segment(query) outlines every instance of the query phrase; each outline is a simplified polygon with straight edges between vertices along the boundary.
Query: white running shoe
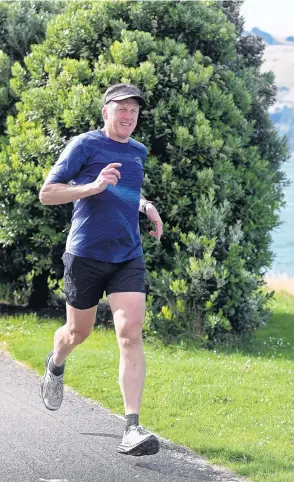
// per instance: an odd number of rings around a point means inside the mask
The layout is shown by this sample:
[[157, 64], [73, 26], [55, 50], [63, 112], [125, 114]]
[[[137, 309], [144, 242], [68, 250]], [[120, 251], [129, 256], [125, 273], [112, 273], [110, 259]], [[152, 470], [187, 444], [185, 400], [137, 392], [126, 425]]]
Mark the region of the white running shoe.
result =
[[131, 426], [128, 430], [124, 432], [123, 438], [121, 444], [119, 445], [118, 452], [122, 454], [136, 456], [153, 455], [159, 452], [159, 442], [157, 438], [152, 434], [148, 433], [143, 427], [139, 426]]
[[57, 376], [52, 373], [49, 368], [49, 362], [54, 352], [50, 352], [47, 357], [45, 363], [45, 374], [40, 383], [40, 395], [43, 401], [46, 408], [53, 411], [57, 410], [60, 408], [63, 398], [63, 380], [64, 374]]

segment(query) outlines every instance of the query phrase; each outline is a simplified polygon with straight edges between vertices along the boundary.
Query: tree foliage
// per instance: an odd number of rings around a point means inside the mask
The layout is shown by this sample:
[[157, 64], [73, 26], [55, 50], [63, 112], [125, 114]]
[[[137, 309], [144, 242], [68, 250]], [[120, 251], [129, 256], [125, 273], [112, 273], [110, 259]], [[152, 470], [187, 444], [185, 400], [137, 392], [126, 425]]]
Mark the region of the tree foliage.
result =
[[[64, 1], [39, 1], [27, 0], [25, 1], [1, 1], [0, 4], [0, 152], [7, 145], [8, 141], [6, 134], [6, 128], [7, 116], [11, 115], [15, 116], [17, 111], [15, 105], [18, 99], [17, 94], [10, 88], [11, 68], [14, 62], [17, 61], [24, 65], [24, 57], [29, 54], [31, 45], [40, 42], [44, 39], [47, 24], [51, 18], [61, 11], [64, 5]], [[22, 255], [21, 244], [17, 241], [7, 249], [3, 244], [0, 255], [0, 264], [2, 268], [0, 274], [0, 283], [5, 283], [9, 286], [9, 290], [16, 301], [18, 300], [19, 285], [23, 283], [23, 277], [27, 271], [26, 262]], [[4, 182], [2, 189], [3, 195], [1, 204], [3, 209], [3, 216], [7, 216], [7, 207], [9, 204], [9, 196], [5, 194], [7, 186]], [[3, 154], [3, 162], [5, 162], [6, 154]], [[24, 295], [25, 290], [21, 289]]]
[[11, 66], [14, 61], [19, 61], [22, 65], [25, 56], [29, 54], [31, 45], [43, 41], [47, 25], [50, 19], [63, 9], [64, 2], [59, 0], [53, 2], [46, 0], [41, 1], [27, 0], [24, 2], [20, 1], [1, 1], [0, 4], [0, 102], [0, 135], [4, 135], [6, 118], [8, 113], [14, 114], [14, 106], [16, 99], [13, 93], [9, 87], [9, 82], [11, 71]]
[[144, 190], [146, 197], [155, 201], [165, 224], [164, 238], [160, 247], [147, 236], [148, 224], [144, 218], [141, 225], [150, 285], [146, 331], [159, 334], [166, 339], [183, 334], [203, 337], [206, 341], [233, 334], [250, 333], [269, 316], [265, 306], [267, 296], [260, 291], [264, 269], [273, 261], [270, 246], [272, 229], [279, 224], [278, 211], [283, 201], [282, 191], [284, 180], [280, 167], [287, 156], [287, 146], [278, 137], [266, 111], [276, 95], [271, 74], [261, 74], [259, 42], [252, 49], [240, 36], [242, 23], [238, 9], [229, 2], [139, 1], [69, 2], [65, 11], [50, 21], [44, 43], [34, 46], [24, 60], [13, 65], [11, 87], [20, 100], [16, 118], [10, 117], [8, 123], [10, 146], [0, 154], [1, 198], [6, 208], [0, 218], [2, 246], [21, 246], [25, 269], [21, 275], [29, 287], [36, 276], [46, 274], [52, 283], [62, 276], [60, 259], [68, 229], [71, 206], [43, 207], [38, 200], [38, 191], [47, 173], [70, 138], [75, 135], [97, 127], [100, 122], [101, 95], [108, 86], [121, 81], [135, 83], [144, 91], [149, 106], [143, 113], [136, 135], [149, 149]]
[[12, 61], [16, 60], [22, 62], [24, 58], [30, 51], [30, 45], [40, 43], [44, 38], [47, 25], [50, 19], [63, 9], [64, 2], [59, 0], [53, 2], [49, 0], [36, 1], [34, 0], [27, 0], [25, 1], [20, 0], [16, 1], [1, 1], [0, 6], [0, 50], [4, 51], [9, 56]]

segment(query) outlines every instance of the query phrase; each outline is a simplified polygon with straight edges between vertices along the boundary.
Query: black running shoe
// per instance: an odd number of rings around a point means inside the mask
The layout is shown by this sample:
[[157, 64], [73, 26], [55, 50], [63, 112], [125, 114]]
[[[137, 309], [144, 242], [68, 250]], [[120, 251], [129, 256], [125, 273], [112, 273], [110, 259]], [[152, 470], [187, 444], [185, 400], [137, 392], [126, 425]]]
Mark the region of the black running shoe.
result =
[[139, 426], [131, 426], [128, 430], [124, 432], [123, 438], [121, 443], [117, 451], [122, 454], [129, 455], [137, 456], [152, 455], [158, 453], [159, 449], [159, 442], [157, 438], [152, 434], [148, 433], [143, 427]]

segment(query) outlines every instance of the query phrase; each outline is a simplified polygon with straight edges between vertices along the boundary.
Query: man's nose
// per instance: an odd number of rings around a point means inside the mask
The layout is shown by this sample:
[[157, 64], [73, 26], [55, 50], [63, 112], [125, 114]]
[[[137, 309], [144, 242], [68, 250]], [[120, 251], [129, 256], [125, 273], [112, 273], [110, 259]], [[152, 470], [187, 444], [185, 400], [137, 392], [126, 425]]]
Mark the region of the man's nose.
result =
[[126, 120], [132, 121], [133, 120], [133, 116], [132, 112], [126, 112], [123, 118]]

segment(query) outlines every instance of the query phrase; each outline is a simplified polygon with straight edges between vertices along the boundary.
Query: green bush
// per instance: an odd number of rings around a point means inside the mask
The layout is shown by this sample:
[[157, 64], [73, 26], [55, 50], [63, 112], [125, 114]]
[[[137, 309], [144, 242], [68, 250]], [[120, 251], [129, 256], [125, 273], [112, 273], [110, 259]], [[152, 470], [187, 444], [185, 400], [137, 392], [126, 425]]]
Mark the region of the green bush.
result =
[[15, 113], [14, 105], [16, 100], [15, 96], [9, 87], [9, 81], [11, 73], [11, 66], [15, 60], [23, 63], [24, 58], [30, 51], [30, 45], [41, 42], [44, 38], [47, 24], [52, 17], [63, 8], [65, 2], [58, 0], [53, 2], [45, 0], [40, 1], [28, 0], [24, 2], [19, 0], [14, 2], [6, 1], [1, 1], [0, 6], [0, 109], [0, 135], [5, 134], [6, 115]]
[[[5, 172], [4, 178], [2, 173], [1, 198], [2, 216], [4, 227], [6, 223], [5, 218], [8, 212], [8, 208], [12, 200], [7, 190], [7, 183], [13, 173], [5, 164], [8, 154], [4, 152], [9, 141], [6, 132], [8, 115], [16, 115], [16, 103], [18, 99], [17, 93], [11, 89], [9, 83], [13, 63], [17, 61], [24, 66], [24, 58], [30, 51], [31, 44], [40, 42], [44, 39], [47, 23], [57, 12], [61, 11], [64, 5], [64, 1], [40, 1], [28, 0], [24, 2], [20, 0], [11, 2], [5, 1], [0, 1], [0, 144], [1, 170]], [[0, 280], [2, 291], [6, 293], [7, 301], [21, 303], [26, 302], [31, 290], [29, 286], [25, 286], [27, 267], [26, 259], [22, 251], [23, 240], [18, 236], [8, 248], [5, 242], [1, 245], [0, 258]], [[25, 72], [24, 79], [18, 78], [20, 83], [26, 78]]]
[[101, 95], [109, 85], [122, 81], [135, 83], [143, 90], [149, 105], [143, 113], [136, 135], [149, 149], [144, 188], [145, 196], [155, 201], [165, 224], [164, 237], [160, 246], [147, 235], [148, 221], [142, 218], [141, 228], [149, 275], [149, 295], [146, 331], [158, 334], [166, 339], [181, 335], [199, 337], [206, 341], [249, 334], [269, 317], [265, 307], [267, 296], [260, 291], [264, 271], [273, 261], [270, 246], [272, 229], [279, 224], [278, 211], [283, 202], [284, 177], [280, 165], [288, 156], [286, 142], [279, 140], [266, 112], [275, 95], [272, 75], [259, 73], [262, 48], [258, 40], [241, 40], [242, 21], [233, 2], [122, 1], [110, 2], [68, 2], [67, 10], [50, 21], [44, 43], [34, 46], [22, 65], [15, 63], [11, 85], [19, 99], [17, 117], [8, 119], [10, 145], [0, 157], [0, 181], [6, 186], [0, 197], [9, 200], [6, 215], [0, 215], [1, 245], [12, 246], [21, 243], [26, 269], [22, 274], [33, 290], [38, 290], [38, 279], [56, 281], [61, 277], [61, 256], [68, 228], [71, 206], [44, 207], [38, 202], [38, 192], [47, 173], [70, 138], [100, 124]]

